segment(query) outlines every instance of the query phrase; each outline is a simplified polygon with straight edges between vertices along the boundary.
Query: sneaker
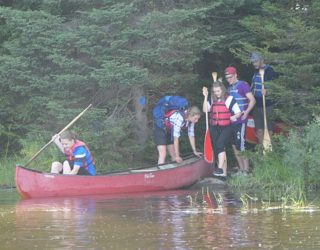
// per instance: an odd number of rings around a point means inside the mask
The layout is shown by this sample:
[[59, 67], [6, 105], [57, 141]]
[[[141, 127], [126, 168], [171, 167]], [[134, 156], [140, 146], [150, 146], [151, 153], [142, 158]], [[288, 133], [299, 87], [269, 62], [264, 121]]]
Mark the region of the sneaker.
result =
[[245, 177], [249, 175], [247, 171], [244, 171], [240, 170], [234, 174], [232, 175], [234, 176], [241, 177], [239, 176]]
[[248, 171], [241, 171], [243, 177], [244, 176], [248, 176], [248, 174], [249, 176]]
[[225, 176], [223, 170], [224, 169], [218, 168], [213, 172], [214, 177], [215, 176]]

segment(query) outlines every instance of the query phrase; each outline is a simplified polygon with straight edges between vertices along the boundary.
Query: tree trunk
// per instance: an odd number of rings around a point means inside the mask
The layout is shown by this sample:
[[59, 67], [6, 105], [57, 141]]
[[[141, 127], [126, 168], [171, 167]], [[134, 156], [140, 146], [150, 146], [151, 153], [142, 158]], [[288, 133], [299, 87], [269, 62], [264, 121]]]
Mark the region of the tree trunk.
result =
[[147, 107], [146, 98], [144, 94], [144, 90], [143, 87], [139, 86], [140, 87], [134, 87], [133, 92], [133, 96], [135, 112], [136, 122], [136, 142], [140, 145], [145, 145], [150, 133], [148, 126], [147, 115]]

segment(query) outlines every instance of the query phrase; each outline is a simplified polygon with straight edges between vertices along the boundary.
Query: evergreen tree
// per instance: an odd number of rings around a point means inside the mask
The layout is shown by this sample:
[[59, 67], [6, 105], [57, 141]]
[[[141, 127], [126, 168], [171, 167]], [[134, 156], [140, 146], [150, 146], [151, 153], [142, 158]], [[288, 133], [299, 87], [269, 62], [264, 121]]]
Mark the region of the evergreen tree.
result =
[[320, 37], [319, 20], [318, 16], [320, 9], [320, 5], [318, 1], [266, 1], [262, 4], [261, 13], [255, 15], [251, 15], [242, 20], [241, 24], [251, 32], [254, 39], [243, 42], [243, 49], [234, 52], [242, 58], [244, 62], [248, 62], [248, 55], [250, 51], [260, 51], [281, 75], [279, 79], [273, 82], [273, 94], [277, 100], [277, 114], [279, 118], [287, 122], [300, 125], [304, 125], [314, 118], [319, 117], [320, 112], [319, 103], [319, 90], [320, 76], [319, 74], [320, 58], [318, 41]]
[[[39, 133], [44, 140], [58, 131], [91, 102], [95, 107], [74, 127], [89, 144], [101, 163], [124, 166], [139, 161], [154, 161], [156, 151], [151, 139], [152, 120], [151, 113], [152, 106], [162, 95], [170, 93], [184, 95], [194, 104], [200, 106], [202, 102], [201, 89], [203, 85], [211, 86], [211, 71], [218, 71], [220, 75], [225, 67], [233, 63], [248, 81], [252, 72], [248, 65], [248, 51], [260, 50], [282, 75], [276, 85], [279, 89], [279, 113], [283, 119], [297, 121], [305, 114], [318, 113], [319, 75], [319, 62], [317, 41], [319, 37], [319, 3], [315, 1], [301, 1], [299, 7], [296, 1], [217, 0], [213, 1], [167, 0], [163, 1], [127, 0], [73, 0], [59, 1], [45, 0], [40, 1], [8, 1], [0, 7], [0, 68], [2, 96], [0, 100], [0, 138], [2, 147], [20, 149], [16, 140], [32, 138]], [[200, 123], [197, 132], [201, 141], [203, 123]]]

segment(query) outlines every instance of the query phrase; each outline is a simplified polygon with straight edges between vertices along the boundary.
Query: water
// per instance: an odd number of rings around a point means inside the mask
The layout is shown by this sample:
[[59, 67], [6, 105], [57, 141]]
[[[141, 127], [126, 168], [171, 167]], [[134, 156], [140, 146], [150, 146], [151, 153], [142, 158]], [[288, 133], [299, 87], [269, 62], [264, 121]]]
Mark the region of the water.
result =
[[256, 206], [244, 210], [242, 204], [224, 191], [220, 190], [223, 200], [221, 206], [205, 207], [198, 202], [202, 201], [201, 191], [191, 190], [174, 191], [148, 194], [124, 195], [46, 199], [19, 200], [15, 190], [11, 191], [2, 190], [0, 194], [0, 235], [1, 249], [320, 249], [320, 211], [317, 207], [303, 210], [279, 209], [274, 205], [273, 209], [266, 209]]

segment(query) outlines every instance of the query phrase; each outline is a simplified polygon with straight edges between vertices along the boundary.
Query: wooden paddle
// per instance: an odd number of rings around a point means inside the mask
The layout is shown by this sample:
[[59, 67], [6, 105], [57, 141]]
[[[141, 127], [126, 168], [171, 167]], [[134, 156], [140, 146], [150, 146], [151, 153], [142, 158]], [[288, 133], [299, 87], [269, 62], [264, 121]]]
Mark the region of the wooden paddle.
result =
[[[208, 118], [208, 111], [207, 109], [205, 110], [206, 116], [206, 130], [204, 144], [204, 159], [209, 163], [213, 163], [214, 161], [214, 156], [211, 139], [209, 127]], [[207, 103], [207, 96], [205, 99], [205, 103]]]
[[[87, 110], [92, 107], [92, 104], [91, 104], [79, 114], [67, 125], [59, 132], [58, 133], [57, 135], [59, 135], [63, 132], [65, 131], [73, 125]], [[25, 165], [26, 168], [41, 152], [53, 142], [56, 138], [57, 137], [54, 137], [35, 154]]]
[[[272, 151], [272, 147], [271, 140], [268, 129], [267, 125], [266, 108], [265, 100], [265, 96], [266, 95], [262, 94], [263, 108], [264, 122], [264, 126], [263, 143], [263, 153], [266, 153], [266, 151]], [[265, 71], [262, 67], [262, 69], [259, 69], [259, 73], [261, 77], [262, 89], [263, 91], [264, 89], [264, 75]]]
[[[207, 109], [205, 110], [206, 116], [206, 130], [204, 144], [204, 156], [205, 160], [209, 163], [213, 163], [215, 161], [214, 152], [212, 145], [212, 144], [209, 127], [208, 118], [208, 111]], [[215, 83], [217, 79], [217, 72], [212, 72], [212, 77], [214, 81]], [[207, 103], [207, 97], [205, 100], [205, 103]]]

